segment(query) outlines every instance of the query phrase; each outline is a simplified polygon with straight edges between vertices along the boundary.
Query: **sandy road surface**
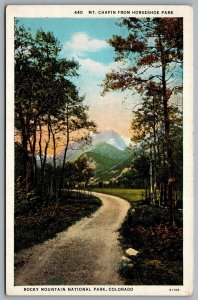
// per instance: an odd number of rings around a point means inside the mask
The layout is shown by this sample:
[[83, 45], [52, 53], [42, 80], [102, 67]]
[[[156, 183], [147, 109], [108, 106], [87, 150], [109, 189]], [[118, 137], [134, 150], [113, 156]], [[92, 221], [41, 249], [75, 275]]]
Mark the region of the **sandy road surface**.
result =
[[75, 285], [82, 285], [123, 284], [123, 283], [117, 272], [119, 264], [121, 260], [121, 253], [118, 238], [118, 230], [124, 219], [130, 206], [128, 202], [118, 197], [97, 193], [93, 194], [102, 200], [103, 204], [90, 218], [85, 218], [78, 222], [67, 230], [57, 235], [57, 237], [35, 246], [27, 250], [24, 250], [17, 254], [17, 259], [24, 260], [25, 264], [15, 272], [15, 285], [64, 285], [68, 284]]

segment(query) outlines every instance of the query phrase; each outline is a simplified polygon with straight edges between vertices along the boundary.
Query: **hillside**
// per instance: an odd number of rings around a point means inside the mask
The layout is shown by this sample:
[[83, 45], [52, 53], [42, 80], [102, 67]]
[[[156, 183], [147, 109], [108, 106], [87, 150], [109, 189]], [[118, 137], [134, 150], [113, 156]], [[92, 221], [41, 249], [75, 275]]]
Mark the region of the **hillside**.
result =
[[[100, 181], [107, 181], [111, 180], [113, 181], [125, 172], [126, 172], [131, 164], [133, 153], [126, 151], [127, 147], [129, 144], [129, 140], [116, 132], [112, 130], [104, 130], [93, 135], [91, 145], [86, 145], [81, 142], [76, 142], [71, 145], [67, 153], [67, 161], [73, 162], [74, 161], [81, 157], [86, 157], [91, 164], [94, 168], [94, 177], [92, 180], [93, 183], [97, 183]], [[61, 152], [58, 157], [58, 162], [61, 163], [65, 152]]]
[[[86, 157], [90, 163], [92, 163], [95, 169], [94, 172], [95, 178], [91, 181], [95, 183], [101, 181], [105, 181], [114, 180], [120, 175], [127, 170], [130, 165], [132, 154], [126, 151], [120, 150], [115, 147], [104, 142], [101, 142], [91, 147], [86, 151], [85, 152], [80, 154], [78, 157]], [[77, 157], [75, 154], [75, 159], [77, 159]]]

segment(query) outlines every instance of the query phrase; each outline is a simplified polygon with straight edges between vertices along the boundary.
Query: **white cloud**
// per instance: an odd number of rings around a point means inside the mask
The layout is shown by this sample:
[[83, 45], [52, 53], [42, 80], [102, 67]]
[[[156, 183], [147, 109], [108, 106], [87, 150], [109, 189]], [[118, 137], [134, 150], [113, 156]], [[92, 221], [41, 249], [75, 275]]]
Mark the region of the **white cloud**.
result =
[[[93, 99], [96, 101], [97, 100], [102, 101], [100, 100], [105, 98], [101, 97], [103, 80], [104, 80], [107, 73], [111, 72], [111, 70], [115, 70], [115, 71], [122, 67], [122, 66], [121, 62], [111, 62], [107, 64], [88, 58], [85, 58], [77, 57], [77, 59], [80, 65], [79, 72], [79, 76], [74, 82], [80, 89], [80, 93], [86, 95], [86, 101], [88, 105], [92, 105]], [[124, 92], [122, 92], [122, 98], [124, 102], [128, 101], [124, 98], [128, 98], [128, 94]], [[112, 96], [111, 102], [113, 101], [117, 101], [115, 97], [115, 93], [114, 91], [114, 96]], [[125, 103], [122, 105], [127, 106], [127, 104]], [[109, 100], [110, 96], [108, 93], [108, 98]]]
[[109, 71], [110, 67], [110, 64], [105, 65], [105, 64], [102, 63], [95, 60], [93, 60], [89, 58], [84, 59], [78, 58], [78, 59], [80, 66], [84, 69], [82, 70], [86, 70], [92, 73], [92, 72], [95, 73], [99, 74], [104, 73], [104, 74]]
[[91, 39], [86, 33], [82, 32], [78, 32], [72, 36], [71, 40], [64, 43], [64, 50], [71, 50], [79, 54], [79, 53], [88, 52], [96, 52], [100, 50], [104, 49], [108, 47], [108, 43], [107, 45], [106, 41], [97, 39]]
[[86, 73], [89, 72], [91, 77], [92, 75], [93, 77], [93, 72], [96, 77], [103, 77], [109, 72], [113, 70], [118, 70], [123, 67], [123, 64], [120, 62], [115, 62], [105, 63], [107, 64], [88, 58], [83, 58], [77, 57], [77, 59], [80, 65], [81, 70]]

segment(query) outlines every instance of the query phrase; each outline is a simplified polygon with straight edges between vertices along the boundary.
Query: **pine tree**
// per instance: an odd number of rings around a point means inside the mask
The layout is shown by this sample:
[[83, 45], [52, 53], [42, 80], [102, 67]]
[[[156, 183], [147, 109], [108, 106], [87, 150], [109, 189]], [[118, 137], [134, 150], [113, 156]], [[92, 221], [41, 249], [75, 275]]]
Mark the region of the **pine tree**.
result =
[[114, 36], [109, 40], [109, 44], [113, 47], [116, 53], [116, 60], [125, 63], [125, 66], [117, 71], [115, 70], [106, 75], [106, 79], [104, 83], [104, 93], [113, 90], [120, 90], [133, 89], [139, 94], [144, 95], [150, 85], [156, 86], [160, 86], [159, 93], [163, 107], [163, 118], [165, 133], [165, 142], [167, 154], [168, 166], [168, 195], [170, 214], [170, 224], [174, 224], [174, 203], [173, 192], [175, 184], [175, 159], [173, 153], [174, 147], [170, 127], [169, 101], [173, 95], [182, 91], [182, 78], [183, 44], [183, 18], [123, 18], [119, 26], [126, 26], [128, 33], [127, 37], [118, 36]]

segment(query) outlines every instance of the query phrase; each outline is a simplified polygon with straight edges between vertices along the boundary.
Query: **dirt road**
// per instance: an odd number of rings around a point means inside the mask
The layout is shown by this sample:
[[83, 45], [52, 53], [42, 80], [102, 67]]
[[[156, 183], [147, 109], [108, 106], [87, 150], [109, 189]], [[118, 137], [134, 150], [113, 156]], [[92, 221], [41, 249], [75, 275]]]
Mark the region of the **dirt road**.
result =
[[23, 260], [25, 264], [15, 272], [15, 285], [84, 285], [123, 284], [123, 283], [117, 272], [119, 264], [121, 260], [121, 251], [118, 240], [118, 230], [124, 219], [130, 206], [128, 202], [120, 198], [98, 193], [93, 193], [102, 200], [103, 204], [98, 211], [93, 214], [91, 218], [85, 218], [78, 222], [67, 230], [57, 235], [57, 237], [35, 246], [27, 250], [24, 250], [17, 254], [19, 260]]

